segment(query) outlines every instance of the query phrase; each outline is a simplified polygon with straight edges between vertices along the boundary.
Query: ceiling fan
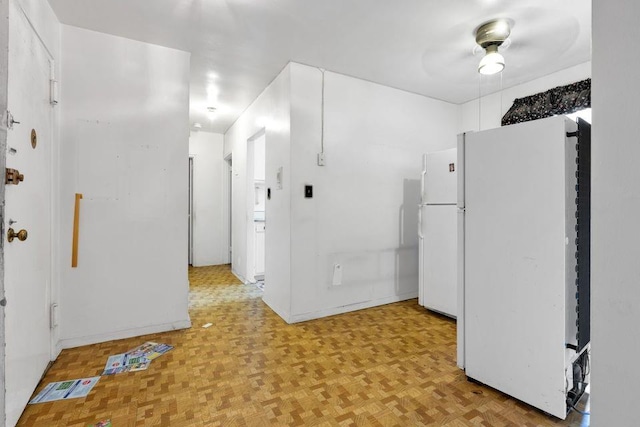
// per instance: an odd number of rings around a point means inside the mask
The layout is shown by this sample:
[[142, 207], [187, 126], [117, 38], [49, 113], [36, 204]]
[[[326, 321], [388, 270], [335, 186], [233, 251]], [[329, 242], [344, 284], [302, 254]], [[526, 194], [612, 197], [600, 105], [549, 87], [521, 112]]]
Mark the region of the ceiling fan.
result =
[[[504, 66], [503, 80], [505, 88], [555, 71], [556, 63], [565, 59], [567, 54], [574, 55], [583, 55], [588, 61], [588, 53], [583, 48], [578, 52], [570, 51], [578, 39], [589, 29], [582, 16], [588, 12], [580, 10], [560, 10], [550, 1], [541, 1], [537, 6], [508, 3], [499, 7], [477, 10], [471, 8], [464, 14], [450, 24], [431, 33], [422, 52], [421, 63], [425, 76], [425, 81], [438, 81], [442, 79], [470, 89], [478, 87], [478, 76], [489, 77], [482, 73], [485, 69], [479, 70], [479, 61], [483, 65], [491, 60], [498, 59], [497, 63], [490, 66], [486, 71]], [[494, 79], [481, 80], [489, 85]]]
[[495, 19], [482, 24], [476, 31], [476, 43], [485, 50], [486, 54], [481, 60], [478, 66], [478, 73], [485, 75], [490, 75], [499, 73], [504, 69], [505, 65], [504, 57], [499, 53], [498, 48], [507, 41], [511, 31], [512, 22], [507, 19]]

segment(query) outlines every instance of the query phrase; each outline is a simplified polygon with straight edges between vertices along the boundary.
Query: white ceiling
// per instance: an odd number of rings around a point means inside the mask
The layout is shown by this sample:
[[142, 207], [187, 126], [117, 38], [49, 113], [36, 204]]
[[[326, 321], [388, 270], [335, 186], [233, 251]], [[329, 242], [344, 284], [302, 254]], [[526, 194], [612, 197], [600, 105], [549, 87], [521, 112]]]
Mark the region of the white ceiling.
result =
[[[201, 122], [206, 130], [224, 133], [238, 117], [289, 61], [296, 61], [454, 103], [460, 103], [477, 98], [479, 91], [479, 75], [475, 69], [482, 53], [474, 53], [476, 27], [497, 16], [515, 21], [511, 35], [511, 45], [503, 51], [508, 66], [502, 76], [504, 88], [591, 60], [591, 0], [236, 0], [49, 0], [62, 23], [191, 52], [191, 122]], [[205, 109], [210, 105], [218, 108], [212, 120]]]

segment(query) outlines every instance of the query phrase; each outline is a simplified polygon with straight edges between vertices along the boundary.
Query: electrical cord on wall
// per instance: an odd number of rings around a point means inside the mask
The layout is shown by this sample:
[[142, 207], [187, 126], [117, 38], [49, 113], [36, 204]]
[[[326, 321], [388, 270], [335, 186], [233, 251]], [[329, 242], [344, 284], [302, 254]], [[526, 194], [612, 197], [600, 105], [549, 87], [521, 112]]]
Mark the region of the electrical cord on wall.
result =
[[324, 154], [324, 124], [325, 104], [324, 106], [325, 100], [325, 71], [324, 69], [320, 69], [322, 76], [321, 102], [321, 153]]
[[324, 166], [324, 134], [325, 126], [324, 122], [325, 108], [325, 69], [316, 67], [322, 74], [321, 85], [321, 119], [320, 142], [320, 151], [318, 154], [317, 162], [318, 166]]

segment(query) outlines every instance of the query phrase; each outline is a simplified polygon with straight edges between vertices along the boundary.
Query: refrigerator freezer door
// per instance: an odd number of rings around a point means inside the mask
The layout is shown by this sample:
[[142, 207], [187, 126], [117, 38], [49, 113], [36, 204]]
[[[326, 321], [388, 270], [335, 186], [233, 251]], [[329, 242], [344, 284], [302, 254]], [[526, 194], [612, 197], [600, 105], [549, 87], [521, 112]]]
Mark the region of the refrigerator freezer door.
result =
[[422, 199], [424, 204], [455, 204], [457, 201], [456, 197], [457, 183], [457, 149], [451, 149], [427, 154], [426, 159], [425, 193]]
[[452, 317], [456, 317], [457, 310], [457, 205], [433, 205], [423, 207], [424, 241], [423, 277], [424, 283], [424, 290], [423, 301], [425, 307]]
[[457, 204], [459, 209], [464, 209], [465, 205], [465, 190], [464, 186], [465, 168], [465, 144], [467, 133], [462, 134], [458, 135], [457, 162], [456, 168], [457, 182]]

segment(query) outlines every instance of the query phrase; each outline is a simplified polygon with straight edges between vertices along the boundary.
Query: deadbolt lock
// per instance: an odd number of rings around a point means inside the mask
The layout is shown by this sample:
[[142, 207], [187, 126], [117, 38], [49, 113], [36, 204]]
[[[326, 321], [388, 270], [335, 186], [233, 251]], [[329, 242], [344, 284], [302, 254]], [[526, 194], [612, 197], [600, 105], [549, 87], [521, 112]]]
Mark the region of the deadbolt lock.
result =
[[6, 171], [6, 175], [5, 184], [11, 184], [18, 185], [19, 183], [24, 181], [24, 175], [19, 173], [19, 171], [15, 169], [7, 168]]
[[23, 229], [16, 233], [14, 229], [13, 228], [9, 228], [7, 232], [7, 236], [8, 242], [11, 242], [17, 237], [19, 241], [23, 241], [27, 240], [28, 236], [28, 232], [27, 231]]
[[13, 116], [10, 111], [7, 111], [7, 127], [9, 130], [13, 129], [13, 125], [16, 124], [20, 124], [20, 122], [15, 120]]

